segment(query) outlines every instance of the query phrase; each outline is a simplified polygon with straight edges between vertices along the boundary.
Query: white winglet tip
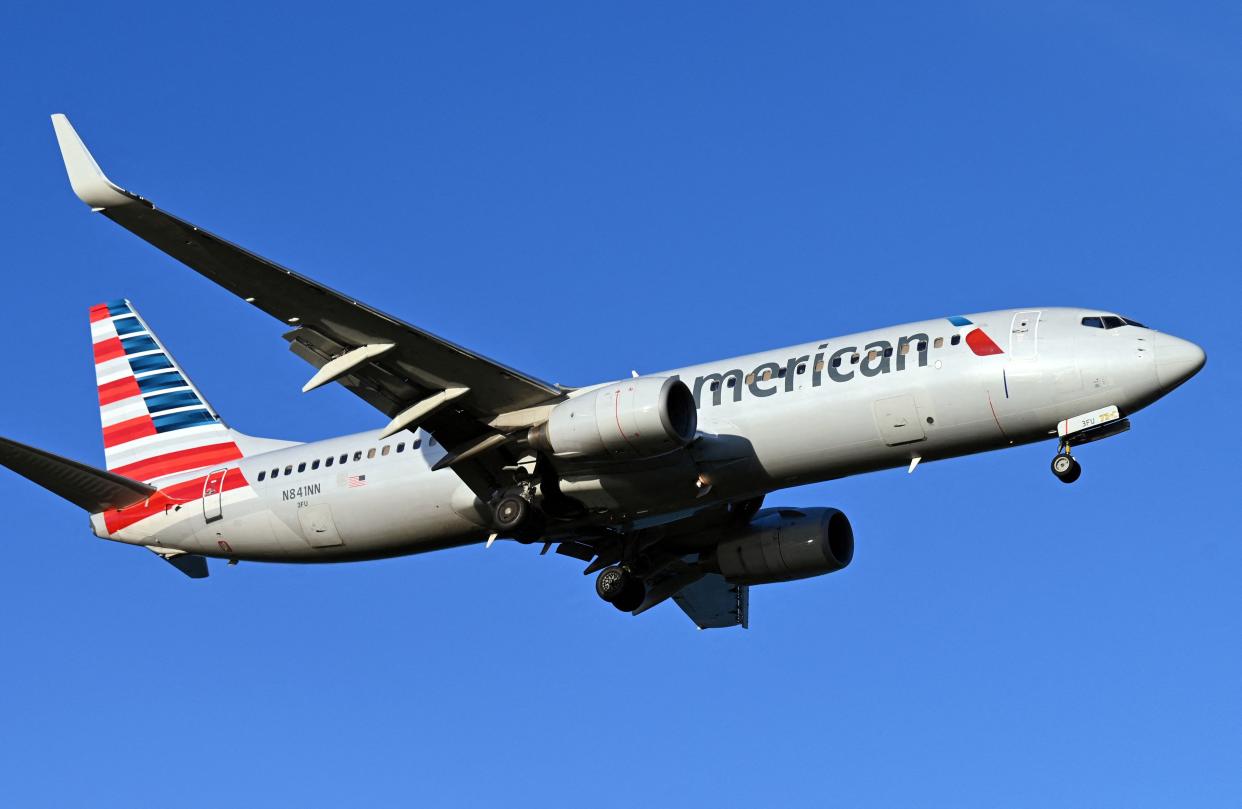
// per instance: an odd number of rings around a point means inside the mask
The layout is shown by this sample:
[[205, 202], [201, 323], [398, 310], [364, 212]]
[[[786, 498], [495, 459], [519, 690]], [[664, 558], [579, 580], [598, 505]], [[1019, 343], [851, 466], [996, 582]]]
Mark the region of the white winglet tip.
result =
[[130, 195], [107, 179], [64, 114], [58, 112], [51, 117], [60, 150], [73, 191], [85, 203], [96, 210], [130, 203], [134, 201]]

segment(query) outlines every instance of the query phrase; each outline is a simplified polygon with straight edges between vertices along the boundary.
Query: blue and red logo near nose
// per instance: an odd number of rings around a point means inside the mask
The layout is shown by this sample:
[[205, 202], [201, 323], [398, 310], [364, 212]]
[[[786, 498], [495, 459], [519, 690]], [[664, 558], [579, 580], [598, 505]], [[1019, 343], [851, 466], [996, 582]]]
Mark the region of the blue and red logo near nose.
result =
[[[974, 354], [981, 356], [1004, 354], [1003, 350], [979, 327], [976, 327], [965, 335], [965, 341]], [[975, 325], [968, 319], [961, 316], [952, 316], [947, 319], [955, 326], [961, 327]]]

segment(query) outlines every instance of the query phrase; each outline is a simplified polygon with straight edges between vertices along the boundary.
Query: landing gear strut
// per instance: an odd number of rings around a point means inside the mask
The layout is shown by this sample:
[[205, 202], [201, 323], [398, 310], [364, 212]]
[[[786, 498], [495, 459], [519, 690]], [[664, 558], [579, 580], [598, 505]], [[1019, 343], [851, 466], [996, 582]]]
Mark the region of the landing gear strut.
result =
[[596, 580], [596, 592], [602, 599], [612, 604], [618, 609], [625, 612], [631, 612], [641, 605], [646, 596], [646, 589], [642, 579], [634, 575], [622, 566], [612, 566], [601, 571]]
[[1064, 483], [1072, 483], [1080, 477], [1082, 469], [1079, 463], [1071, 456], [1067, 445], [1062, 444], [1057, 455], [1053, 459], [1051, 466], [1053, 474]]

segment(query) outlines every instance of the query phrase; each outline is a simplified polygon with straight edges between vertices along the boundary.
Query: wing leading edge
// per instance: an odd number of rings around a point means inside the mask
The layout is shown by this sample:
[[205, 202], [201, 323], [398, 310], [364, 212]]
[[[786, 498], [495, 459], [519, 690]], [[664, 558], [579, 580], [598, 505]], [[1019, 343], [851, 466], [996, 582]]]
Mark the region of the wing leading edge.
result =
[[[51, 117], [73, 192], [90, 207], [254, 306], [294, 328], [284, 335], [292, 351], [320, 371], [307, 383], [307, 389], [335, 380], [390, 418], [388, 433], [423, 427], [450, 451], [449, 462], [481, 496], [495, 484], [493, 472], [507, 461], [501, 456], [504, 433], [492, 426], [500, 415], [539, 407], [562, 397], [567, 391], [522, 373], [388, 315], [259, 256], [156, 207], [153, 203], [116, 185], [106, 177], [65, 116], [59, 113]], [[456, 463], [471, 447], [484, 446], [487, 451], [477, 451]]]

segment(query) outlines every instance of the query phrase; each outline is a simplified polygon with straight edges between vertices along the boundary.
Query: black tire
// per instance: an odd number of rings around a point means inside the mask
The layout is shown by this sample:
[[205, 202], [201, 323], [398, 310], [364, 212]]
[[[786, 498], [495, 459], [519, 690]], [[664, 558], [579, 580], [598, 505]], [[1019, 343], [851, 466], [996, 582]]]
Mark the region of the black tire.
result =
[[596, 581], [596, 590], [601, 599], [610, 603], [614, 603], [623, 596], [632, 578], [629, 573], [622, 568], [614, 566], [606, 568], [598, 574]]
[[646, 598], [646, 589], [642, 580], [631, 575], [621, 595], [612, 602], [617, 609], [624, 612], [631, 612], [639, 607]]
[[506, 496], [496, 506], [494, 512], [494, 525], [500, 532], [508, 532], [514, 530], [524, 522], [529, 512], [529, 505], [523, 498], [515, 496]]
[[1051, 466], [1053, 474], [1060, 480], [1065, 483], [1071, 483], [1077, 480], [1081, 474], [1081, 466], [1073, 457], [1064, 453], [1060, 453], [1054, 458]]

